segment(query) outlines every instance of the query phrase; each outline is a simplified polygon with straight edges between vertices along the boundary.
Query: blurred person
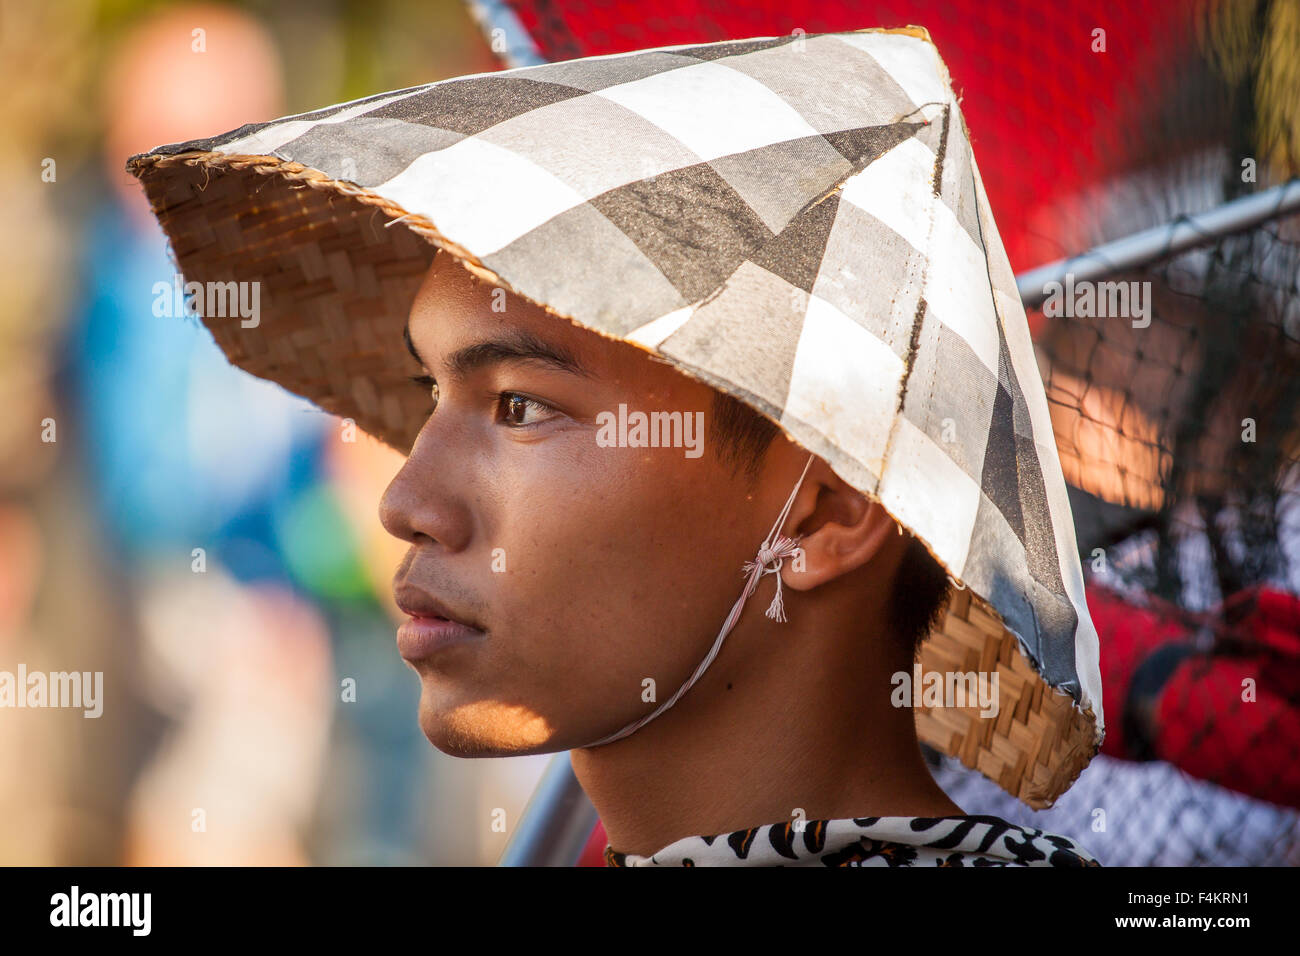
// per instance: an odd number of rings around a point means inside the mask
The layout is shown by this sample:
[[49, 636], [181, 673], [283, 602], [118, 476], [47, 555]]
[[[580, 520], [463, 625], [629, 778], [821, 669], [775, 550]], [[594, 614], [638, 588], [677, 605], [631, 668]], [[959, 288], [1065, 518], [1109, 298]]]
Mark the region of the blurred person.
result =
[[149, 15], [128, 29], [105, 68], [101, 91], [103, 112], [108, 121], [104, 137], [103, 167], [119, 207], [128, 213], [133, 227], [142, 232], [156, 232], [156, 224], [131, 177], [124, 174], [116, 157], [173, 139], [192, 136], [212, 126], [233, 127], [252, 118], [273, 118], [281, 108], [285, 95], [281, 59], [272, 36], [257, 18], [232, 6], [216, 3], [181, 3]]
[[[116, 696], [128, 695], [165, 719], [165, 727], [141, 713], [116, 728], [121, 736], [103, 758], [138, 770], [128, 802], [122, 853], [130, 864], [219, 862], [304, 863], [308, 813], [319, 787], [323, 752], [317, 737], [329, 726], [330, 636], [320, 612], [285, 593], [293, 584], [277, 529], [293, 502], [315, 482], [313, 458], [324, 423], [272, 386], [234, 376], [198, 323], [168, 320], [171, 298], [158, 293], [159, 284], [172, 287], [174, 270], [155, 222], [113, 160], [107, 201], [88, 212], [81, 256], [84, 311], [69, 331], [72, 384], [87, 468], [94, 477], [87, 490], [117, 561], [135, 619], [114, 647]], [[273, 115], [283, 101], [279, 59], [266, 28], [244, 12], [214, 4], [179, 5], [145, 18], [128, 31], [106, 66], [103, 88], [106, 158], [241, 115]], [[184, 656], [190, 680], [157, 664]], [[197, 807], [210, 814], [206, 831], [194, 829]], [[168, 613], [182, 594], [189, 600], [189, 613]], [[275, 634], [275, 641], [249, 641], [243, 634]], [[225, 715], [219, 728], [207, 723], [213, 712]], [[89, 640], [107, 639], [100, 631], [86, 630]], [[291, 660], [295, 680], [284, 679]]]
[[[380, 504], [384, 527], [411, 546], [395, 577], [399, 651], [421, 677], [420, 727], [440, 751], [469, 758], [567, 750], [609, 833], [608, 865], [1098, 865], [1071, 839], [960, 811], [929, 775], [918, 746], [914, 705], [893, 695], [944, 604], [951, 569], [998, 612], [995, 635], [1050, 702], [1041, 718], [1063, 742], [1025, 784], [1014, 768], [998, 779], [1027, 800], [1050, 800], [1068, 786], [1099, 745], [1103, 724], [1093, 635], [1047, 413], [1013, 279], [988, 212], [947, 73], [922, 29], [813, 36], [741, 41], [472, 77], [388, 93], [131, 157], [189, 278], [264, 284], [273, 306], [249, 326], [209, 309], [204, 319], [229, 357], [410, 453]], [[632, 408], [707, 426], [667, 444], [648, 444], [608, 417]], [[808, 100], [811, 63], [865, 86], [838, 104]], [[941, 378], [943, 345], [966, 349], [967, 377]], [[775, 579], [766, 619], [741, 613], [767, 574]], [[748, 69], [764, 78], [742, 92], [711, 86]], [[797, 182], [769, 182], [799, 149], [806, 148]], [[956, 415], [962, 447], [943, 450], [936, 430]], [[698, 126], [700, 103], [727, 104], [722, 125]], [[257, 240], [259, 220], [277, 223], [277, 249]], [[867, 211], [888, 229], [854, 235]], [[240, 218], [254, 189], [262, 216]], [[726, 163], [709, 168], [688, 144]]]

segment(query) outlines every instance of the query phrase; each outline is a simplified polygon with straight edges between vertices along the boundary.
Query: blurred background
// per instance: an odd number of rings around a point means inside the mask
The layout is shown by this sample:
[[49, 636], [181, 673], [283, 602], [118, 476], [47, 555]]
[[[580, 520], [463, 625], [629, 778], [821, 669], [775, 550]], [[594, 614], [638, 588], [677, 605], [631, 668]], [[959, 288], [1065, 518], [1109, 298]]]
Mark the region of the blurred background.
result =
[[[171, 283], [175, 267], [138, 184], [123, 168], [132, 153], [376, 92], [499, 67], [466, 7], [457, 3], [178, 3], [57, 1], [0, 3], [4, 260], [0, 337], [0, 669], [103, 671], [105, 706], [98, 720], [63, 710], [0, 710], [0, 863], [114, 864], [492, 863], [506, 836], [473, 823], [500, 807], [515, 820], [546, 758], [458, 762], [429, 747], [415, 720], [420, 685], [395, 652], [390, 580], [403, 549], [378, 526], [377, 501], [400, 460], [376, 441], [328, 442], [329, 418], [277, 387], [232, 369], [197, 320], [155, 315], [153, 283]], [[47, 420], [56, 440], [40, 441]]]
[[[417, 727], [418, 681], [394, 653], [390, 578], [403, 549], [378, 526], [377, 501], [400, 460], [375, 440], [327, 441], [332, 419], [278, 388], [231, 369], [197, 320], [157, 315], [153, 286], [177, 271], [125, 158], [148, 148], [459, 74], [668, 44], [918, 23], [928, 28], [950, 68], [1005, 246], [1017, 274], [1147, 229], [1161, 229], [1295, 179], [1300, 168], [1300, 5], [1290, 0], [1137, 0], [1124, 6], [966, 0], [543, 2], [536, 0], [209, 3], [58, 0], [43, 5], [0, 0], [0, 214], [4, 219], [0, 306], [0, 670], [103, 671], [104, 715], [86, 720], [79, 711], [0, 709], [0, 864], [494, 864], [548, 757], [458, 761], [431, 748]], [[1029, 313], [1075, 515], [1101, 653], [1108, 735], [1104, 751], [1051, 811], [1032, 812], [960, 762], [932, 755], [936, 775], [962, 808], [1073, 836], [1107, 865], [1300, 863], [1300, 468], [1300, 215], [1291, 209], [1104, 275], [1152, 283], [1152, 325]], [[598, 863], [599, 827], [583, 860]]]

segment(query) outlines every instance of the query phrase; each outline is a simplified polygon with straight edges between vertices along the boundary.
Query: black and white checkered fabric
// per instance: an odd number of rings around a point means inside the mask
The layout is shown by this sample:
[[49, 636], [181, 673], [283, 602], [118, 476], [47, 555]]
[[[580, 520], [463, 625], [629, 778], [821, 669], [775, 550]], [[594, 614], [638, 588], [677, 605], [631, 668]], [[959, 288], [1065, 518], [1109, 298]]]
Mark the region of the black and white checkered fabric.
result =
[[1097, 639], [1087, 610], [1071, 515], [1026, 318], [987, 200], [947, 72], [932, 43], [903, 32], [861, 31], [667, 47], [450, 79], [154, 150], [161, 154], [200, 150], [278, 156], [367, 188], [430, 222], [522, 294], [599, 331], [636, 342], [764, 412], [925, 541], [953, 574], [996, 607], [1048, 681], [1092, 709], [1103, 727]]

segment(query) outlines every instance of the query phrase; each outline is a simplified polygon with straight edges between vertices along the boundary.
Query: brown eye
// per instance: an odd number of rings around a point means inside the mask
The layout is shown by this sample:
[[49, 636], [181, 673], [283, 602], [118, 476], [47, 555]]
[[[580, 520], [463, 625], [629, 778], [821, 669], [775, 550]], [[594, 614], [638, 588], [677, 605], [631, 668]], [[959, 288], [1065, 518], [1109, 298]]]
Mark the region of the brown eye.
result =
[[538, 423], [538, 419], [545, 416], [545, 413], [552, 411], [550, 407], [543, 403], [515, 393], [503, 392], [499, 397], [502, 423], [512, 427], [525, 427]]

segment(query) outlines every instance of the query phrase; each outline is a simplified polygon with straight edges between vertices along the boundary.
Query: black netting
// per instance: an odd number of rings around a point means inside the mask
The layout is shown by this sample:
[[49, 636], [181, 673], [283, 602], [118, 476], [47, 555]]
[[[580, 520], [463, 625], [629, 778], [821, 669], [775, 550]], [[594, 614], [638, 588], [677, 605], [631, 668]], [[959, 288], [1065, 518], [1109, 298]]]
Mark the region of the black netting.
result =
[[1247, 587], [1268, 582], [1296, 588], [1299, 559], [1296, 513], [1300, 426], [1300, 215], [1290, 215], [1131, 272], [1115, 274], [1093, 285], [1114, 282], [1145, 289], [1151, 320], [1101, 316], [1044, 318], [1039, 339], [1043, 376], [1067, 481], [1088, 495], [1075, 495], [1080, 544], [1086, 550], [1116, 547], [1112, 569], [1130, 585], [1190, 608], [1204, 609]]
[[[1187, 251], [1061, 286], [1061, 294], [1031, 312], [1044, 386], [1071, 498], [1094, 621], [1098, 628], [1108, 735], [1103, 752], [1052, 810], [1034, 813], [950, 758], [932, 759], [941, 783], [967, 812], [986, 812], [1075, 837], [1108, 865], [1300, 865], [1300, 517], [1300, 212], [1284, 212], [1240, 233], [1215, 236]], [[1120, 226], [1150, 226], [1141, 216], [1168, 215], [1170, 234], [1186, 227], [1185, 217], [1240, 194], [1213, 177], [1231, 166], [1198, 161], [1162, 181], [1112, 186], [1099, 200], [1098, 220], [1112, 237]]]

